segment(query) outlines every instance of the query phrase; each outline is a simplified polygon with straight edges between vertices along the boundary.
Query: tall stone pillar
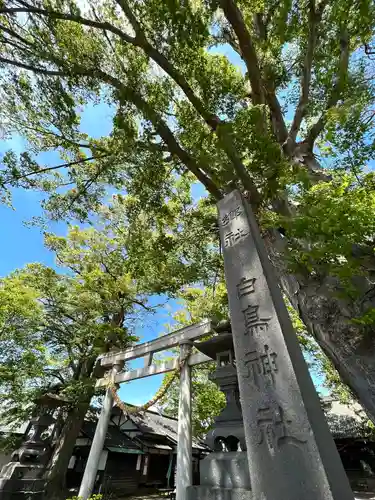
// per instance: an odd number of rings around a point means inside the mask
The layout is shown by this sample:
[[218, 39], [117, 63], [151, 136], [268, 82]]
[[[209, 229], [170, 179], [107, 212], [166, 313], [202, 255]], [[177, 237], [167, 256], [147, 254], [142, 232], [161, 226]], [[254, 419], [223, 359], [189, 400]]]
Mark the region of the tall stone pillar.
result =
[[[113, 404], [113, 396], [111, 390], [107, 388], [101, 412], [96, 428], [95, 433], [90, 450], [89, 456], [87, 461], [78, 496], [82, 500], [87, 500], [92, 493], [104, 444], [112, 410]], [[122, 364], [113, 365], [112, 374], [113, 378], [122, 368]]]
[[180, 343], [180, 359], [185, 359], [186, 361], [183, 366], [180, 373], [180, 390], [179, 401], [178, 424], [177, 462], [176, 483], [176, 500], [186, 500], [187, 488], [192, 485], [192, 433], [191, 410], [191, 369], [187, 361], [189, 355], [191, 351], [192, 342]]
[[237, 370], [251, 483], [254, 500], [353, 500], [353, 496], [343, 467], [320, 406], [320, 402], [311, 379], [288, 314], [275, 274], [264, 247], [256, 221], [250, 207], [238, 191], [233, 191], [218, 203], [220, 232], [223, 252]]

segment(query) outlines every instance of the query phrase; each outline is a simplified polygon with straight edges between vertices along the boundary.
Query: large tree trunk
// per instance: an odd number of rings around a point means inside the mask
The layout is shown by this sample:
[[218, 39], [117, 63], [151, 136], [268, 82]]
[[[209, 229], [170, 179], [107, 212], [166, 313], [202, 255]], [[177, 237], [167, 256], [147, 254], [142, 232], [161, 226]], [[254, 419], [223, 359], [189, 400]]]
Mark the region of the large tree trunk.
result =
[[76, 407], [69, 411], [59, 436], [52, 456], [49, 465], [46, 475], [45, 500], [65, 500], [66, 486], [65, 480], [69, 462], [72, 455], [76, 440], [84, 421], [85, 416], [89, 407], [90, 401], [83, 403], [79, 403]]
[[[87, 386], [86, 393], [82, 396], [85, 400], [76, 404], [78, 405], [69, 411], [59, 436], [45, 476], [46, 481], [45, 496], [45, 500], [65, 500], [66, 482], [66, 474], [69, 462], [73, 452], [76, 440], [84, 421], [85, 416], [89, 408], [91, 399], [95, 391], [94, 386]], [[92, 376], [92, 372], [97, 358], [95, 356], [89, 358], [84, 362], [80, 364], [74, 378], [83, 380]], [[120, 312], [112, 317], [112, 325], [117, 326], [122, 325], [124, 320], [124, 311], [122, 307]], [[107, 353], [113, 341], [117, 341], [115, 337], [108, 341], [102, 353]]]
[[[283, 290], [293, 306], [298, 312], [305, 325], [337, 370], [342, 380], [351, 390], [355, 396], [365, 409], [372, 421], [375, 422], [375, 338], [371, 332], [366, 332], [363, 326], [353, 323], [352, 319], [360, 316], [371, 307], [375, 307], [375, 289], [369, 277], [358, 277], [354, 280], [360, 294], [357, 299], [344, 298], [337, 279], [329, 276], [322, 277], [290, 275], [287, 270], [283, 256], [283, 251], [285, 247], [285, 240], [278, 231], [274, 231], [264, 238], [270, 257], [279, 276]], [[373, 272], [369, 268], [369, 275]]]
[[[76, 440], [82, 427], [86, 413], [88, 411], [91, 399], [94, 394], [94, 386], [87, 386], [83, 395], [82, 393], [82, 401], [77, 402], [76, 406], [69, 410], [63, 426], [57, 440], [45, 477], [46, 481], [45, 492], [45, 500], [65, 500], [65, 496], [66, 474], [69, 462], [72, 455]], [[74, 377], [77, 380], [84, 380], [91, 375], [96, 359], [95, 357], [91, 357], [79, 365]]]

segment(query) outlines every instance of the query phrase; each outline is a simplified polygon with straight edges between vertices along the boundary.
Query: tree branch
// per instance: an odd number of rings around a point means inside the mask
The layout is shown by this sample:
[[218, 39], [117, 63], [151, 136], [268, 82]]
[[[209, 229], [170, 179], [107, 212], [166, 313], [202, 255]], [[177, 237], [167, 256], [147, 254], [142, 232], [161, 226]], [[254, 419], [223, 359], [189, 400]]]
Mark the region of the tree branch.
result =
[[302, 120], [305, 114], [308, 102], [311, 79], [313, 58], [317, 40], [317, 24], [320, 22], [321, 14], [319, 17], [315, 10], [315, 0], [309, 0], [309, 7], [308, 22], [309, 32], [307, 46], [301, 78], [301, 92], [300, 97], [289, 133], [289, 138], [294, 145], [295, 140], [301, 125]]
[[270, 110], [271, 116], [272, 125], [275, 136], [281, 146], [286, 142], [288, 134], [287, 129], [283, 115], [281, 106], [277, 98], [275, 89], [274, 84], [269, 81], [265, 80], [266, 97], [268, 106]]
[[230, 29], [226, 27], [223, 27], [220, 36], [217, 36], [213, 35], [212, 37], [215, 42], [219, 44], [228, 43], [235, 52], [242, 57], [241, 51], [237, 41], [234, 36]]
[[254, 104], [265, 104], [265, 98], [262, 86], [262, 80], [257, 57], [253, 42], [244, 20], [242, 14], [234, 0], [220, 0], [220, 4], [226, 17], [233, 29], [238, 39], [241, 52], [245, 62], [251, 85], [252, 93], [252, 99]]
[[14, 66], [30, 71], [31, 71], [37, 74], [42, 74], [52, 76], [57, 76], [66, 77], [68, 73], [60, 71], [50, 70], [49, 70], [45, 68], [34, 66], [14, 60], [11, 60], [0, 56], [0, 63], [8, 64]]
[[214, 114], [207, 111], [203, 103], [195, 93], [187, 81], [181, 74], [169, 61], [166, 57], [149, 43], [138, 21], [134, 15], [127, 1], [128, 0], [116, 0], [131, 24], [136, 34], [135, 38], [133, 40], [133, 45], [143, 49], [145, 53], [161, 67], [177, 84], [183, 91], [193, 106], [214, 132], [221, 121], [219, 117]]
[[7, 8], [0, 8], [0, 14], [7, 14], [22, 13], [37, 14], [55, 19], [65, 20], [74, 22], [91, 27], [97, 28], [110, 31], [116, 34], [129, 43], [134, 43], [134, 38], [128, 35], [120, 29], [108, 22], [100, 22], [85, 18], [79, 15], [64, 13], [53, 10], [37, 8], [24, 3], [25, 7]]
[[[96, 172], [93, 176], [86, 180], [82, 188], [78, 188], [78, 185], [77, 188], [77, 192], [72, 198], [69, 204], [68, 210], [70, 211], [74, 204], [80, 197], [84, 196], [86, 195], [90, 186], [96, 182], [105, 169], [104, 167], [99, 167]], [[106, 155], [109, 156], [111, 155]]]
[[[32, 54], [30, 50], [20, 45], [16, 42], [6, 37], [1, 36], [0, 43], [6, 45], [10, 45], [10, 46], [23, 52], [24, 53], [29, 53], [30, 56]], [[1, 25], [0, 27], [0, 33], [1, 31]]]
[[144, 309], [150, 312], [151, 311], [153, 311], [153, 308], [145, 305], [144, 303], [135, 299], [132, 299], [130, 303], [129, 301], [129, 304], [133, 303], [140, 306]]
[[[175, 82], [183, 91], [190, 102], [211, 129], [215, 132], [218, 126], [222, 122], [220, 118], [206, 109], [204, 104], [195, 93], [181, 73], [170, 63], [166, 57], [152, 46], [148, 41], [126, 0], [116, 0], [131, 24], [136, 34], [136, 37], [131, 37], [108, 22], [101, 22], [88, 19], [75, 15], [60, 13], [56, 11], [35, 8], [30, 6], [22, 8], [4, 9], [0, 9], [0, 13], [25, 12], [48, 16], [57, 19], [72, 21], [104, 30], [108, 30], [119, 36], [121, 40], [140, 48], [164, 70]], [[259, 199], [259, 194], [254, 183], [251, 178], [232, 144], [230, 144], [226, 141], [220, 141], [221, 146], [228, 156], [231, 161], [236, 172], [244, 185], [245, 189], [249, 190], [252, 194], [252, 198], [254, 205]], [[32, 67], [16, 61], [4, 60], [2, 61], [42, 74], [57, 76], [68, 76], [60, 72], [53, 72], [44, 68]], [[202, 181], [201, 172], [195, 169], [195, 175]], [[86, 76], [93, 76], [89, 72], [80, 70], [78, 74], [86, 74]], [[25, 1], [21, 3], [28, 5]]]
[[134, 88], [127, 87], [116, 78], [99, 69], [93, 70], [87, 69], [80, 67], [76, 69], [80, 75], [95, 76], [105, 83], [110, 85], [118, 90], [120, 95], [131, 101], [153, 125], [158, 133], [168, 146], [170, 152], [181, 160], [215, 198], [216, 200], [221, 199], [221, 192], [211, 179], [207, 176], [190, 154], [179, 145], [174, 135], [166, 123], [148, 103], [143, 98]]
[[[49, 376], [52, 376], [56, 378], [63, 384], [66, 382], [63, 376], [62, 375], [60, 370], [52, 369], [54, 368], [48, 368], [47, 366], [46, 370]], [[66, 335], [66, 332], [65, 333]]]
[[262, 80], [258, 59], [251, 35], [247, 28], [241, 12], [237, 5], [235, 0], [220, 0], [220, 4], [228, 21], [232, 27], [237, 37], [242, 57], [246, 65], [251, 87], [252, 102], [256, 105], [267, 103], [271, 113], [274, 132], [279, 143], [282, 144], [287, 140], [287, 131], [281, 108], [276, 95], [274, 87], [268, 82]]
[[46, 172], [68, 167], [71, 166], [78, 164], [81, 164], [85, 162], [100, 159], [111, 155], [107, 154], [109, 155], [103, 155], [99, 157], [91, 157], [75, 161], [62, 164], [56, 166], [48, 167], [38, 170], [33, 171], [28, 173], [13, 177], [12, 179], [6, 180], [4, 182], [5, 184], [10, 182], [13, 180], [20, 180], [29, 177], [33, 175], [41, 174]]
[[336, 80], [333, 87], [330, 98], [328, 100], [324, 111], [316, 123], [312, 126], [303, 142], [306, 143], [311, 150], [313, 149], [314, 143], [317, 138], [324, 128], [327, 120], [327, 111], [336, 105], [339, 100], [346, 80], [349, 62], [349, 35], [346, 27], [342, 29], [340, 40], [340, 55]]
[[[79, 142], [63, 135], [58, 134], [54, 132], [29, 126], [24, 122], [22, 124], [22, 128], [29, 130], [34, 131], [41, 135], [55, 137], [56, 139], [84, 149], [89, 149], [92, 151], [96, 150], [103, 153], [108, 153], [108, 149], [100, 145], [87, 143], [87, 144]], [[17, 131], [17, 128], [14, 129]]]
[[148, 41], [138, 21], [134, 15], [127, 1], [128, 0], [116, 0], [131, 24], [136, 34], [135, 39], [135, 44], [144, 50], [146, 54], [158, 64], [175, 82], [183, 91], [190, 102], [206, 123], [218, 136], [220, 145], [226, 153], [231, 161], [234, 169], [244, 186], [251, 194], [252, 202], [255, 206], [259, 201], [260, 196], [255, 185], [247, 171], [241, 159], [238, 155], [231, 139], [226, 133], [224, 139], [220, 126], [223, 122], [218, 116], [207, 111], [204, 104], [195, 93], [181, 73], [173, 66], [165, 56], [154, 48]]
[[153, 125], [160, 136], [164, 141], [166, 143], [171, 154], [178, 157], [206, 188], [211, 195], [217, 200], [221, 199], [222, 196], [220, 191], [213, 181], [204, 173], [204, 171], [191, 155], [179, 145], [173, 133], [166, 123], [141, 96], [131, 89], [126, 89], [126, 93], [130, 98], [130, 99], [136, 106]]
[[1, 24], [0, 27], [0, 31], [6, 33], [11, 36], [15, 38], [21, 42], [25, 45], [30, 47], [31, 46], [32, 48], [32, 44], [16, 32], [10, 28]]

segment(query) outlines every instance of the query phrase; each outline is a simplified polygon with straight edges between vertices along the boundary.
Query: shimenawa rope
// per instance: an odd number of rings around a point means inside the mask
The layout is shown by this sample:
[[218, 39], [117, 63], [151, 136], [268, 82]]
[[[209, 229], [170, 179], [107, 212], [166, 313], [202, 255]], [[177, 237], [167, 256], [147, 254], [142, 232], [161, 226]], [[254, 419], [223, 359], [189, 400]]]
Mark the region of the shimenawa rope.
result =
[[116, 404], [121, 410], [125, 416], [132, 414], [136, 414], [147, 411], [150, 407], [157, 403], [161, 399], [162, 399], [169, 389], [175, 379], [179, 374], [187, 359], [187, 357], [180, 360], [177, 367], [173, 372], [172, 376], [164, 386], [161, 386], [153, 398], [143, 405], [139, 406], [134, 406], [130, 407], [123, 402], [120, 398], [117, 393], [117, 388], [112, 375], [111, 370], [108, 374], [106, 378], [108, 379], [107, 386], [111, 392], [113, 397]]

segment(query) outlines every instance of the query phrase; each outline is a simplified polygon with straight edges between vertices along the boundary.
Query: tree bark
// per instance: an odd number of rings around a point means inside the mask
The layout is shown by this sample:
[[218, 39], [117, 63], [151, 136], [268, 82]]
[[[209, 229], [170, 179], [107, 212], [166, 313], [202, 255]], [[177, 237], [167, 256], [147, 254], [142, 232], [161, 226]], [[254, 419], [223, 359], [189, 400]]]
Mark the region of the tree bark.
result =
[[[82, 400], [78, 402], [75, 406], [68, 410], [68, 414], [65, 420], [58, 438], [45, 475], [46, 482], [45, 487], [45, 500], [65, 500], [66, 484], [66, 476], [68, 465], [74, 449], [75, 443], [83, 424], [85, 416], [89, 408], [91, 399], [94, 394], [94, 386], [88, 386]], [[92, 357], [87, 359], [80, 365], [74, 376], [76, 380], [82, 380], [91, 375], [97, 357]]]
[[353, 323], [352, 319], [360, 316], [371, 307], [375, 307], [375, 292], [374, 281], [371, 270], [374, 266], [369, 263], [369, 277], [356, 277], [355, 281], [359, 294], [357, 299], [346, 298], [340, 293], [340, 285], [337, 279], [330, 276], [320, 277], [292, 275], [288, 272], [284, 254], [285, 240], [278, 231], [272, 231], [264, 239], [271, 260], [279, 277], [283, 291], [299, 314], [307, 329], [336, 368], [343, 382], [349, 387], [353, 394], [363, 406], [371, 420], [375, 423], [375, 339], [373, 335], [365, 331], [363, 326]]
[[84, 419], [90, 404], [90, 399], [88, 402], [80, 403], [75, 407], [69, 411], [58, 439], [46, 473], [45, 500], [65, 500], [66, 484], [65, 480], [69, 462], [72, 455], [76, 440], [84, 421]]

